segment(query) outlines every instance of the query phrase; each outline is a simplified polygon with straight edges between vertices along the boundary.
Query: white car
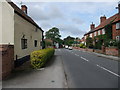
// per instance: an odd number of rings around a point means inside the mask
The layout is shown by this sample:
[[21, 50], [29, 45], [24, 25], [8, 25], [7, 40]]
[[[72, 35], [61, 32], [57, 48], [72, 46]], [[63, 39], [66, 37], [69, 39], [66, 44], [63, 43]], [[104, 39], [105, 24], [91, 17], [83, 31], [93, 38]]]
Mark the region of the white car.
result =
[[64, 47], [67, 49], [70, 47], [66, 46]]
[[73, 49], [72, 46], [68, 46], [70, 47], [67, 49], [72, 50]]

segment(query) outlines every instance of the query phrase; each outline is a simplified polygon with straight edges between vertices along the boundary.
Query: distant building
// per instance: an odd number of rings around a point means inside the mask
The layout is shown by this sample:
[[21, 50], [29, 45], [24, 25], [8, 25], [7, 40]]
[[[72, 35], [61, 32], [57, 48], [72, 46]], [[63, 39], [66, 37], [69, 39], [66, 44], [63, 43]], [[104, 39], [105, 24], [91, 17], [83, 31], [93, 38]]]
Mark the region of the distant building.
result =
[[0, 8], [2, 8], [2, 10], [0, 10], [0, 17], [2, 17], [2, 22], [0, 19], [0, 25], [3, 25], [1, 26], [0, 27], [0, 32], [2, 32], [2, 39], [0, 39], [0, 52], [2, 52], [2, 67], [3, 71], [2, 73], [6, 75], [7, 74], [11, 71], [15, 64], [15, 67], [19, 66], [25, 62], [25, 61], [29, 60], [29, 55], [30, 57], [31, 52], [37, 50], [42, 49], [41, 43], [43, 39], [43, 30], [36, 24], [32, 18], [28, 16], [27, 12], [27, 7], [26, 5], [22, 5], [20, 10], [19, 6], [18, 8], [13, 2], [8, 2], [4, 1], [6, 2], [0, 3]]
[[112, 39], [120, 40], [120, 4], [118, 6], [118, 10], [119, 12], [116, 14], [107, 19], [105, 15], [101, 17], [100, 18], [100, 24], [96, 27], [95, 28], [95, 24], [92, 23], [90, 26], [90, 31], [88, 33], [84, 34], [84, 42], [86, 42], [86, 39], [89, 35], [89, 37], [94, 38], [96, 36], [105, 34], [105, 26], [107, 25], [112, 21], [113, 21], [112, 24]]

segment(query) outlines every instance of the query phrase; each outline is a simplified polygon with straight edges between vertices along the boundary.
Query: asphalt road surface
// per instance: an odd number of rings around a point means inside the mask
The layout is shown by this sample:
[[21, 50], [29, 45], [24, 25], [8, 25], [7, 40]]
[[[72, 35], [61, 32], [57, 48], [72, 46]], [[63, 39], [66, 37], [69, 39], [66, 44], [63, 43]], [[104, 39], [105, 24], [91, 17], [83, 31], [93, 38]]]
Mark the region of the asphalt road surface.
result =
[[59, 49], [57, 49], [56, 52], [59, 56], [60, 55], [63, 62], [64, 67], [66, 75], [67, 82], [68, 84], [68, 88], [118, 88], [119, 84], [118, 86], [119, 83], [118, 83], [120, 76], [118, 73], [118, 62], [113, 60], [110, 60], [106, 58], [98, 56], [96, 54], [88, 52], [86, 52], [78, 50]]

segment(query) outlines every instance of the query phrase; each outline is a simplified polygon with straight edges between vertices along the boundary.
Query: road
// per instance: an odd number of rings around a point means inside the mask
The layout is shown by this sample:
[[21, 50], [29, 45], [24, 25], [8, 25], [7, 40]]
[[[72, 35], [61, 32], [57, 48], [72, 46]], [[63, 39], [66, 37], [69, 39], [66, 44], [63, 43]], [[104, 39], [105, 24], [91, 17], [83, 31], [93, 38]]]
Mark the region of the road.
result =
[[113, 60], [110, 60], [106, 58], [97, 56], [96, 54], [82, 51], [78, 50], [59, 49], [55, 51], [57, 52], [56, 53], [61, 56], [61, 60], [62, 59], [65, 71], [68, 85], [69, 88], [118, 88], [118, 79], [120, 76], [118, 74], [118, 62]]

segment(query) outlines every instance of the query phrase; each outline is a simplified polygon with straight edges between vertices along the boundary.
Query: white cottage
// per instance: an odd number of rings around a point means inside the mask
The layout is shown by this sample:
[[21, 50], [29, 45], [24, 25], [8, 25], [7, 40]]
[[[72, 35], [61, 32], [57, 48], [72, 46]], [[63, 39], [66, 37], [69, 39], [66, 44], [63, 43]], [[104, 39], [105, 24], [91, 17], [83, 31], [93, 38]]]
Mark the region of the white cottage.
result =
[[18, 7], [12, 2], [4, 2], [0, 3], [0, 33], [2, 37], [0, 39], [0, 52], [2, 52], [2, 68], [2, 73], [5, 73], [5, 75], [12, 70], [13, 66], [14, 63], [15, 67], [19, 66], [25, 62], [25, 61], [29, 60], [29, 56], [31, 52], [37, 50], [42, 49], [42, 43], [41, 45], [43, 38], [43, 30], [34, 22], [32, 18], [27, 15], [27, 7], [24, 5], [21, 6], [21, 9]]

